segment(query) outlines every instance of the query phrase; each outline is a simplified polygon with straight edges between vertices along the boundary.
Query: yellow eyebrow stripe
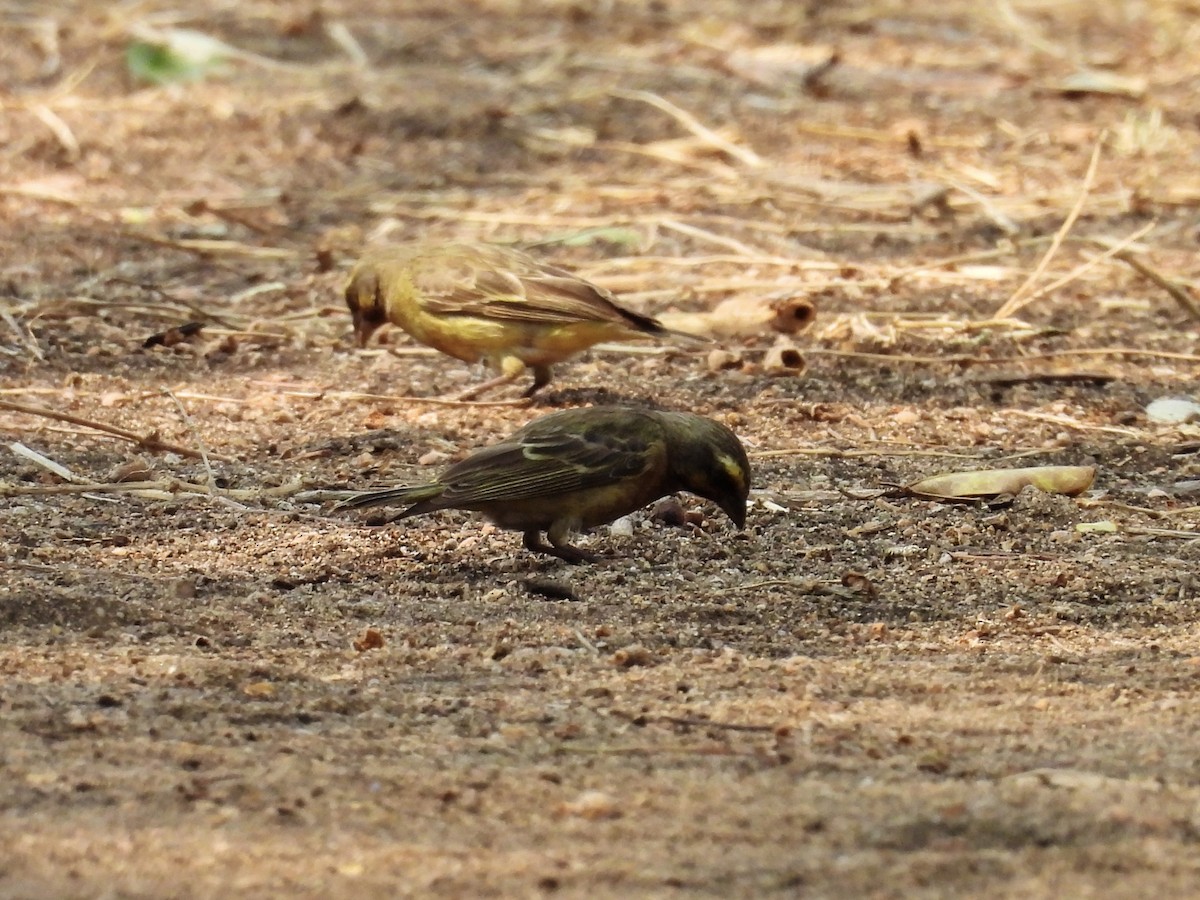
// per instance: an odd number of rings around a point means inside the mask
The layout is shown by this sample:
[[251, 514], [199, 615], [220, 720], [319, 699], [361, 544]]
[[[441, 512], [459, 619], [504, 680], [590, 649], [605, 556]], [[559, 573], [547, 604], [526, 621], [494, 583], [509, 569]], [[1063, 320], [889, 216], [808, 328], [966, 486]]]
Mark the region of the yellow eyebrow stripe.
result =
[[738, 460], [726, 454], [718, 454], [718, 460], [723, 469], [728, 475], [739, 487], [743, 487], [745, 482], [744, 472]]

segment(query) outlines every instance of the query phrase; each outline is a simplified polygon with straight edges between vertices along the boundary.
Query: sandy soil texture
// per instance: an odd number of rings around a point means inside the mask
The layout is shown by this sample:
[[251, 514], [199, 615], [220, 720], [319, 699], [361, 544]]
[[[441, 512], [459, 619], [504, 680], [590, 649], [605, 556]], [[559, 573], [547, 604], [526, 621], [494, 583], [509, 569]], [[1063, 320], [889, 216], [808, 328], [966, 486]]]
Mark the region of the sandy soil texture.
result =
[[[1197, 396], [1198, 29], [1193, 3], [912, 3], [552, 2], [60, 3], [0, 9], [0, 661], [0, 897], [795, 896], [1181, 897], [1200, 892], [1200, 615], [1197, 594], [1200, 427], [1147, 415], [1151, 400]], [[564, 365], [531, 405], [508, 388], [480, 405], [438, 402], [486, 373], [419, 347], [394, 328], [359, 350], [339, 290], [367, 241], [419, 238], [515, 241], [616, 291], [631, 308], [679, 322], [766, 297], [811, 299], [817, 319], [794, 340], [804, 367], [772, 370], [770, 328], [751, 327], [715, 346], [600, 347]], [[599, 402], [697, 410], [736, 429], [756, 467], [747, 530], [737, 534], [715, 507], [685, 495], [686, 528], [641, 512], [626, 535], [599, 528], [581, 541], [605, 559], [578, 567], [526, 554], [517, 536], [460, 511], [382, 525], [367, 514], [335, 514], [311, 492], [416, 480], [549, 410]], [[1046, 465], [1095, 466], [1094, 486], [1077, 498], [1037, 491], [966, 504], [911, 496], [897, 487], [943, 471]], [[153, 87], [129, 74], [130, 47], [181, 40], [180, 28], [215, 39], [191, 80]]]

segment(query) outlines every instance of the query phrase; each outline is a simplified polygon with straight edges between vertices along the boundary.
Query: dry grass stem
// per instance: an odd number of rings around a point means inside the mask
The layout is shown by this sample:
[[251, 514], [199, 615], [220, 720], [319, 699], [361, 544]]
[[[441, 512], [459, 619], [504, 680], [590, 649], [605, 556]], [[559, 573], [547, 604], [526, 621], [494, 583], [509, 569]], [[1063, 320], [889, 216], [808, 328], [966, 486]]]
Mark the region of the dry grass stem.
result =
[[1027, 278], [998, 310], [994, 317], [998, 319], [1010, 318], [1032, 300], [1032, 287], [1046, 270], [1081, 213], [1090, 193], [1098, 168], [1104, 141], [1102, 135], [1095, 145], [1076, 201], [1036, 267]]
[[45, 357], [35, 337], [27, 328], [22, 326], [7, 309], [0, 309], [0, 318], [13, 333], [17, 340], [26, 350], [32, 356], [40, 362], [44, 361]]
[[1129, 347], [1078, 348], [1017, 356], [1005, 356], [989, 357], [972, 354], [947, 354], [939, 356], [924, 356], [896, 353], [880, 353], [860, 351], [845, 351], [817, 347], [805, 349], [805, 356], [827, 356], [843, 358], [886, 361], [925, 365], [960, 364], [986, 365], [1019, 363], [1075, 356], [1106, 356], [1160, 358], [1192, 363], [1200, 363], [1200, 355]]
[[1200, 515], [1200, 506], [1195, 506], [1173, 509], [1156, 509], [1138, 506], [1118, 501], [1102, 499], [1081, 500], [1081, 506], [1088, 508], [1104, 508], [1142, 515], [1155, 520], [1183, 518]]
[[616, 141], [606, 141], [596, 145], [600, 149], [620, 152], [664, 162], [711, 177], [731, 181], [738, 180], [737, 170], [727, 164], [715, 160], [699, 159], [685, 147], [676, 144], [664, 145], [660, 143], [647, 145]]
[[[166, 500], [182, 495], [191, 495], [221, 498], [234, 501], [252, 501], [273, 500], [304, 496], [305, 484], [298, 479], [278, 487], [245, 489], [219, 488], [214, 491], [210, 484], [199, 484], [177, 479], [168, 479], [134, 482], [92, 482], [73, 476], [76, 480], [69, 484], [47, 485], [28, 485], [0, 482], [0, 496], [31, 496], [103, 493], [125, 493], [145, 499]], [[340, 495], [352, 492], [327, 492]], [[323, 492], [309, 492], [315, 494]]]
[[986, 218], [990, 221], [1004, 234], [1011, 237], [1020, 233], [1020, 227], [1012, 218], [1000, 211], [989, 198], [966, 185], [956, 181], [948, 180], [947, 184], [966, 196], [979, 206]]
[[649, 91], [637, 90], [613, 90], [612, 96], [648, 104], [672, 117], [686, 130], [713, 148], [751, 168], [757, 168], [763, 165], [763, 161], [754, 151], [736, 144], [701, 123], [695, 116], [660, 96]]
[[664, 218], [658, 222], [662, 227], [716, 246], [721, 246], [745, 257], [757, 257], [762, 255], [760, 251], [734, 239], [719, 235], [707, 230], [671, 219]]
[[[829, 138], [868, 142], [898, 146], [903, 144], [903, 138], [898, 136], [894, 130], [857, 127], [840, 124], [836, 125], [807, 122], [800, 119], [791, 126], [797, 133]], [[930, 147], [945, 149], [978, 151], [986, 145], [987, 139], [983, 137], [962, 137], [932, 136], [922, 138], [922, 142]]]
[[68, 468], [19, 442], [14, 442], [8, 446], [13, 453], [30, 461], [63, 479], [70, 482], [78, 482], [83, 479], [72, 472]]
[[823, 458], [835, 458], [918, 457], [932, 458], [973, 459], [987, 458], [986, 454], [978, 452], [926, 449], [864, 449], [852, 450], [836, 448], [814, 448], [791, 448], [748, 452], [748, 456], [752, 459], [788, 458], [798, 456], [805, 456]]
[[1189, 540], [1200, 540], [1200, 530], [1187, 530], [1165, 529], [1142, 526], [1125, 525], [1120, 529], [1127, 534], [1154, 537], [1175, 538]]
[[79, 141], [65, 121], [60, 116], [47, 106], [42, 104], [34, 104], [29, 107], [29, 111], [48, 128], [64, 151], [64, 155], [69, 162], [74, 162], [78, 160], [81, 152]]
[[402, 403], [421, 404], [440, 406], [472, 408], [503, 407], [515, 407], [528, 406], [531, 402], [529, 398], [516, 398], [507, 400], [479, 401], [456, 400], [445, 398], [434, 398], [400, 395], [391, 395], [349, 391], [323, 390], [316, 387], [295, 389], [283, 387], [267, 382], [256, 381], [254, 384], [284, 396], [304, 399]]
[[1084, 274], [1110, 258], [1118, 256], [1127, 248], [1142, 238], [1156, 227], [1156, 222], [1151, 222], [1140, 228], [1102, 253], [1087, 260], [1059, 278], [1027, 295], [1022, 305], [1026, 305], [1052, 293], [1062, 287], [1078, 279]]
[[170, 398], [175, 405], [186, 426], [196, 440], [197, 450], [205, 470], [210, 491], [215, 493], [217, 487], [216, 478], [210, 460], [208, 449], [194, 422], [178, 397], [170, 391], [166, 391], [165, 395]]
[[362, 46], [354, 36], [349, 27], [343, 21], [331, 21], [326, 24], [325, 33], [330, 39], [348, 58], [355, 68], [365, 69], [369, 67], [370, 61]]
[[1052, 414], [1016, 409], [1008, 409], [1005, 414], [1025, 419], [1068, 428], [1075, 430], [1111, 434], [1126, 437], [1140, 437], [1144, 432], [1136, 429], [1099, 425], [1094, 425], [1082, 422], [1065, 415]]
[[123, 229], [121, 233], [123, 237], [135, 241], [182, 251], [204, 257], [225, 255], [264, 260], [294, 260], [302, 256], [299, 250], [284, 248], [255, 246], [232, 240], [196, 239], [173, 239], [138, 231]]

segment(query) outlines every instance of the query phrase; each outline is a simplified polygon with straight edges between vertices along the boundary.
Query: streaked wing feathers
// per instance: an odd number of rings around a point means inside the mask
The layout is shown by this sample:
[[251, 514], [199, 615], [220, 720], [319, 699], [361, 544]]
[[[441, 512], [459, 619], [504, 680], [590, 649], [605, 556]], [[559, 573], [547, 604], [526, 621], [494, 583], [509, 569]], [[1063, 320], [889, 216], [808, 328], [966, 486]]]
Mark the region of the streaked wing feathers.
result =
[[440, 505], [469, 507], [485, 502], [526, 500], [608, 485], [643, 472], [651, 465], [643, 443], [609, 441], [599, 442], [576, 435], [561, 434], [502, 443], [478, 452], [447, 470], [441, 480], [446, 489], [438, 499]]
[[518, 268], [492, 265], [492, 260], [473, 261], [465, 258], [458, 260], [451, 276], [444, 270], [428, 277], [422, 271], [415, 279], [424, 308], [429, 314], [445, 316], [475, 316], [517, 322], [564, 324], [582, 321], [605, 322], [622, 325], [633, 330], [658, 331], [662, 329], [654, 319], [624, 309], [616, 304], [608, 292], [557, 268], [533, 263]]

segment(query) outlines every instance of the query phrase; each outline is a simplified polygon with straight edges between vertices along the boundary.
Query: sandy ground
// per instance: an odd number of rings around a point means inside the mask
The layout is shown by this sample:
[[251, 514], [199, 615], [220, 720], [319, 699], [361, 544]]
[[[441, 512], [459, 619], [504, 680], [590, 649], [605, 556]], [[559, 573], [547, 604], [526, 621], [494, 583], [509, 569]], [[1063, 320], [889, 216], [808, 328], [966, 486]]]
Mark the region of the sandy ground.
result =
[[[1196, 394], [1197, 165], [1195, 15], [1186, 2], [1010, 4], [1006, 15], [954, 0], [924, 12], [908, 4], [558, 3], [330, 3], [118, 7], [81, 1], [2, 11], [0, 234], [0, 895], [5, 897], [790, 896], [1150, 897], [1200, 892], [1200, 615], [1197, 611], [1197, 428], [1148, 418], [1150, 400]], [[771, 377], [761, 363], [775, 336], [754, 331], [721, 341], [743, 364], [727, 370], [691, 346], [599, 349], [565, 365], [535, 403], [437, 404], [485, 374], [388, 332], [370, 350], [355, 349], [338, 291], [362, 243], [415, 237], [569, 241], [535, 251], [619, 291], [629, 306], [663, 316], [705, 314], [724, 300], [801, 295], [818, 304], [816, 324], [798, 339], [805, 371]], [[756, 481], [745, 533], [691, 496], [687, 529], [638, 514], [631, 536], [598, 529], [582, 541], [605, 559], [579, 568], [524, 553], [518, 536], [456, 511], [382, 526], [368, 515], [333, 515], [307, 491], [410, 481], [552, 409], [606, 402], [698, 410], [734, 427], [752, 454]], [[988, 504], [911, 497], [895, 487], [943, 471], [1046, 464], [1095, 466], [1094, 487], [1074, 499], [1030, 490]], [[135, 28], [194, 28], [243, 51], [221, 71], [164, 88], [132, 83], [124, 58]], [[142, 347], [146, 337], [193, 320], [205, 329], [171, 346]], [[1183, 298], [1118, 257], [1127, 252]]]

